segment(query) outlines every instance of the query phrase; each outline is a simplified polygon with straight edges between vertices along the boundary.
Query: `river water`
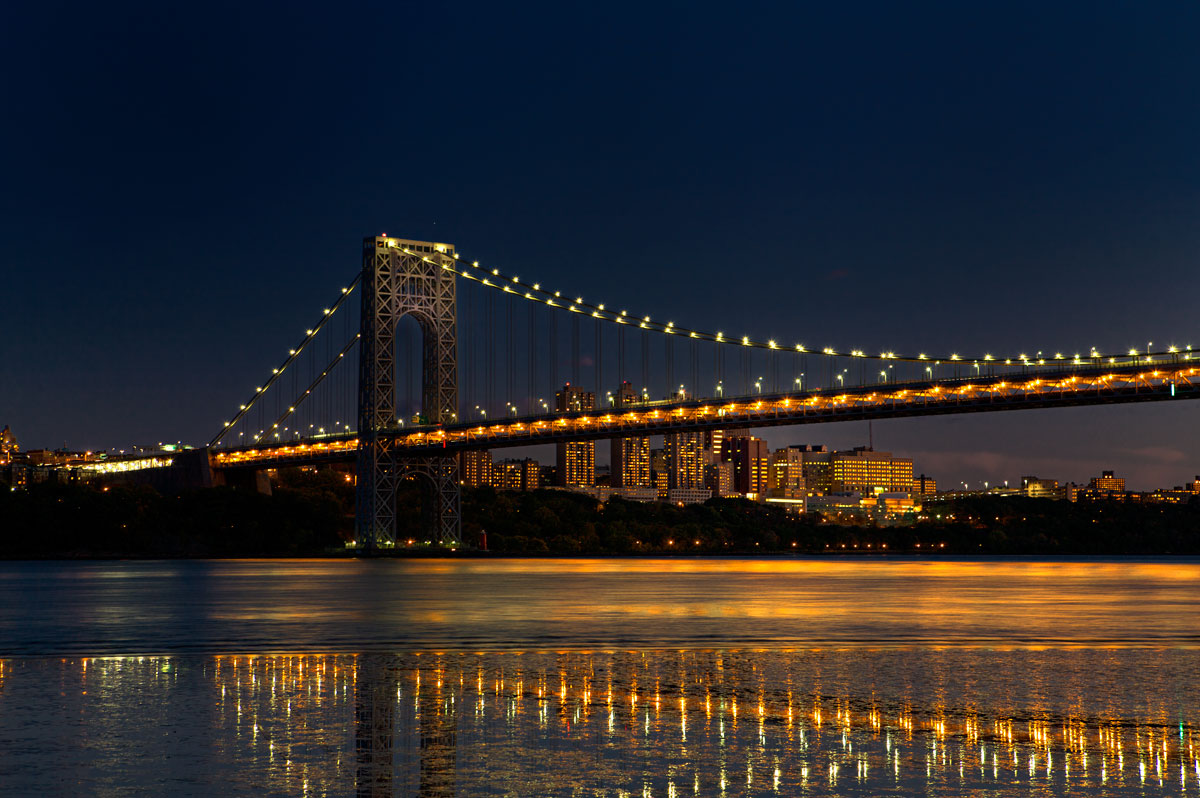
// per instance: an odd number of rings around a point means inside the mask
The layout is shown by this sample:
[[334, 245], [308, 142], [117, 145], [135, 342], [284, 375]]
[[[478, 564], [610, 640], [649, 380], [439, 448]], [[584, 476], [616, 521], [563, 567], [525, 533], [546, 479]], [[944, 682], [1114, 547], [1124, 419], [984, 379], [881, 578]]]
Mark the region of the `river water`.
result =
[[0, 795], [548, 795], [583, 796], [1200, 794], [1200, 560], [901, 559], [727, 559], [298, 560], [0, 563]]

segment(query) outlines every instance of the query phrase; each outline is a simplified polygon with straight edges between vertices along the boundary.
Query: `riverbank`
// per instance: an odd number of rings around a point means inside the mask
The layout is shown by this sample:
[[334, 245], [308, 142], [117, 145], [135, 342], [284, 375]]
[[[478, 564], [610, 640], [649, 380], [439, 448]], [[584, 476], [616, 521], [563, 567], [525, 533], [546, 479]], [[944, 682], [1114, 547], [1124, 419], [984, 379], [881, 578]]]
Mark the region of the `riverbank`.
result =
[[[561, 491], [499, 492], [486, 488], [463, 491], [463, 546], [454, 556], [523, 555], [699, 555], [768, 554], [1145, 555], [1200, 554], [1200, 502], [1186, 505], [1063, 502], [1017, 497], [983, 497], [936, 505], [911, 524], [891, 527], [837, 525], [811, 515], [797, 516], [775, 506], [729, 498], [685, 507], [614, 499], [602, 505], [587, 496]], [[99, 490], [83, 485], [38, 484], [22, 491], [0, 491], [0, 559], [283, 557], [359, 557], [352, 545], [354, 492], [342, 475], [298, 472], [282, 475], [271, 495], [219, 487], [164, 496], [146, 487], [115, 487]], [[426, 543], [421, 491], [408, 484], [399, 495], [398, 547], [383, 556], [417, 557], [449, 554]]]

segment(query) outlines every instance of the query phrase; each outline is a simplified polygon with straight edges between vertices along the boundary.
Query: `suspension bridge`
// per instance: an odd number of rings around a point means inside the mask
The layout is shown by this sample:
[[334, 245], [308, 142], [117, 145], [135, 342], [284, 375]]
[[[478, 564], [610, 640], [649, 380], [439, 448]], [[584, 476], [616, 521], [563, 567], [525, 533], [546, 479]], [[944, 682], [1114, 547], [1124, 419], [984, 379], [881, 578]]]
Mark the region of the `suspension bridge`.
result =
[[[611, 438], [636, 438], [728, 428], [749, 428], [896, 417], [1200, 398], [1200, 361], [1189, 346], [1109, 352], [872, 352], [695, 329], [575, 295], [462, 257], [452, 245], [379, 235], [364, 239], [361, 270], [214, 435], [204, 452], [213, 473], [237, 474], [291, 465], [354, 463], [356, 478], [356, 541], [368, 549], [395, 546], [397, 487], [401, 480], [420, 478], [433, 498], [430, 535], [444, 546], [461, 545], [460, 478], [457, 455], [462, 451]], [[571, 385], [588, 399], [568, 404], [558, 400]], [[147, 467], [162, 467], [168, 460], [147, 460]]]

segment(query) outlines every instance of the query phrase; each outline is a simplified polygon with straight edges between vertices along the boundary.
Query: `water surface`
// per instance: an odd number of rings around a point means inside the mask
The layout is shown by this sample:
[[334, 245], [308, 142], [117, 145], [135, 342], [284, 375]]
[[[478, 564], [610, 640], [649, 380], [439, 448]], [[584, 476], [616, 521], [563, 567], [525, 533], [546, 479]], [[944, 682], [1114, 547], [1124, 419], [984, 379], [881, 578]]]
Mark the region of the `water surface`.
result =
[[14, 795], [715, 796], [754, 795], [1200, 795], [1200, 645], [1200, 560], [940, 560], [846, 559], [574, 559], [0, 563], [0, 795]]
[[2, 655], [294, 651], [355, 652], [424, 649], [475, 649], [842, 644], [1150, 645], [1191, 646], [1200, 642], [1200, 560], [940, 560], [847, 558], [843, 559], [607, 559], [170, 561], [0, 564], [0, 651]]

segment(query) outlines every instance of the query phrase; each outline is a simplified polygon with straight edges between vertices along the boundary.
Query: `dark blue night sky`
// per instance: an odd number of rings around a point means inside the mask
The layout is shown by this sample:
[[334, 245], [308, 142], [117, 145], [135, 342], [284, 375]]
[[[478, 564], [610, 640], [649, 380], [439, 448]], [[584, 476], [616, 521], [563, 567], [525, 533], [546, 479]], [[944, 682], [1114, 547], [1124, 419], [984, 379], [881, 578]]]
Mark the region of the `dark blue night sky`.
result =
[[[360, 238], [380, 232], [452, 242], [465, 254], [527, 277], [696, 327], [871, 350], [1125, 350], [1148, 342], [1200, 345], [1194, 302], [1200, 234], [1200, 7], [1183, 3], [522, 4], [292, 4], [269, 11], [235, 3], [135, 4], [12, 3], [0, 13], [0, 259], [5, 283], [0, 321], [0, 417], [27, 447], [106, 447], [169, 439], [202, 444], [358, 267]], [[1200, 472], [1200, 408], [1183, 403], [877, 422], [875, 447], [909, 455], [940, 482], [1017, 480], [1023, 473], [1079, 481], [1113, 467], [1137, 489], [1180, 484]], [[866, 429], [847, 425], [771, 431], [772, 445], [804, 440], [842, 446], [865, 442]]]

